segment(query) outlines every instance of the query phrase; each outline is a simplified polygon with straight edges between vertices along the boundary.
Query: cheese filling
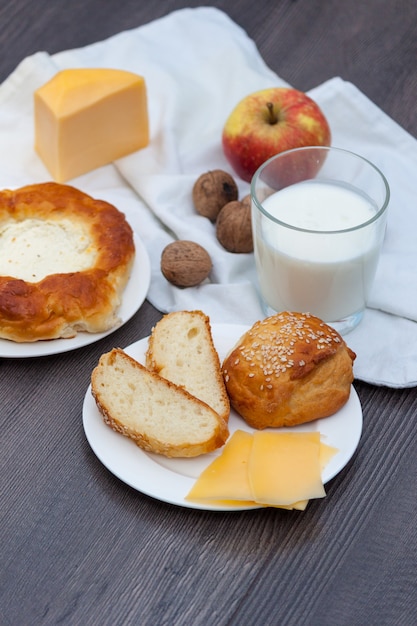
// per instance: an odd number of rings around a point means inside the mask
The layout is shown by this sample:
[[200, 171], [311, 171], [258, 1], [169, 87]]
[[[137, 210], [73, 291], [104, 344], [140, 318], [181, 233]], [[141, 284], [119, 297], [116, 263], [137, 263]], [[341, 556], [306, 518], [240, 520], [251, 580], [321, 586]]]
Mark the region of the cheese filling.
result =
[[33, 218], [22, 221], [10, 221], [0, 226], [0, 275], [13, 277], [29, 282], [37, 282], [52, 274], [77, 272], [85, 270], [93, 266], [97, 255], [87, 231], [69, 220], [53, 221], [42, 220]]

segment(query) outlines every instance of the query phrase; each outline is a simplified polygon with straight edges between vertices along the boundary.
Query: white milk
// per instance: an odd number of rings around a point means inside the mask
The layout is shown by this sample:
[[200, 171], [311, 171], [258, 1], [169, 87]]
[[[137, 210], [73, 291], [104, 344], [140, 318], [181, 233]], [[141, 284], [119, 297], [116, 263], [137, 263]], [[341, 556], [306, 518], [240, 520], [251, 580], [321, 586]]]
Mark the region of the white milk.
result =
[[[356, 230], [347, 231], [373, 218], [378, 208], [366, 198], [350, 188], [330, 183], [308, 181], [288, 187], [268, 197], [263, 203], [263, 207], [274, 217], [297, 228], [303, 228], [313, 232], [298, 230], [275, 222], [259, 215], [254, 219], [261, 219], [262, 225], [256, 229], [255, 252], [262, 295], [268, 305], [276, 311], [288, 310], [310, 312], [327, 322], [335, 322], [363, 310], [374, 276], [378, 258], [379, 242], [374, 223]], [[342, 231], [346, 232], [319, 232], [318, 231]]]

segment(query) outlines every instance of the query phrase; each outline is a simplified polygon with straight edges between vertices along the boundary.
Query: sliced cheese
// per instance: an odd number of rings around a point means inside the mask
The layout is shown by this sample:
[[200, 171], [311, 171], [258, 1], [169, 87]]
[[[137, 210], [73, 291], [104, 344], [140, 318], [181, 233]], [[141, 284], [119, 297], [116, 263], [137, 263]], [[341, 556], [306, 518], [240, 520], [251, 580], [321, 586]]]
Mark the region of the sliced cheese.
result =
[[[333, 455], [337, 453], [336, 449], [320, 442], [320, 433], [314, 432], [303, 433], [259, 432], [253, 434], [240, 430], [236, 430], [225, 445], [221, 454], [201, 474], [187, 495], [186, 500], [198, 503], [208, 503], [212, 505], [233, 507], [250, 506], [272, 506], [276, 508], [305, 510], [310, 498], [323, 497], [325, 494], [321, 478], [321, 472]], [[276, 479], [279, 471], [281, 480]], [[253, 442], [257, 442], [254, 451]], [[307, 494], [300, 498], [300, 493]]]
[[333, 457], [338, 453], [338, 449], [330, 446], [321, 442], [320, 447], [320, 466], [322, 472]]
[[236, 430], [225, 445], [220, 456], [216, 457], [212, 463], [204, 470], [195, 483], [186, 498], [188, 500], [228, 500], [249, 502], [253, 500], [247, 470], [247, 466], [252, 443], [252, 435], [244, 431]]
[[35, 148], [52, 176], [58, 182], [64, 182], [115, 160], [144, 147], [149, 144], [149, 130], [146, 87], [144, 78], [133, 73], [114, 69], [89, 69], [81, 68], [60, 71], [52, 79], [37, 90], [34, 96]]
[[250, 484], [254, 500], [258, 502], [273, 505], [290, 505], [295, 502], [317, 498], [321, 498], [326, 496], [321, 477], [320, 454], [320, 432], [280, 432], [258, 431], [253, 434], [253, 442], [248, 467]]
[[264, 505], [266, 506], [270, 506], [274, 508], [279, 508], [287, 510], [300, 510], [304, 511], [306, 508], [308, 504], [309, 500], [303, 500], [290, 505]]

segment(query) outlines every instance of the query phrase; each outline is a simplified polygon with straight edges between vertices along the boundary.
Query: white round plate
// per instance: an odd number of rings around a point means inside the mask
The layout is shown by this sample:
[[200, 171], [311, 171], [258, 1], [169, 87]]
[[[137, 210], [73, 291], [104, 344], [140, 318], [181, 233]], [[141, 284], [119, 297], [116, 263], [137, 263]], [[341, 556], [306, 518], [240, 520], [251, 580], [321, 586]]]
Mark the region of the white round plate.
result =
[[121, 305], [118, 314], [121, 321], [119, 325], [101, 333], [93, 333], [79, 332], [76, 337], [69, 339], [59, 339], [19, 343], [4, 339], [0, 339], [0, 357], [9, 358], [29, 358], [52, 355], [67, 352], [93, 343], [114, 332], [128, 321], [138, 310], [145, 300], [149, 288], [151, 276], [151, 268], [148, 254], [140, 238], [135, 233], [134, 238], [136, 253], [131, 275], [124, 291]]
[[[262, 508], [258, 506], [221, 506], [209, 504], [197, 504], [186, 501], [185, 497], [200, 474], [220, 451], [194, 458], [178, 459], [168, 458], [143, 451], [130, 439], [115, 432], [105, 424], [98, 410], [89, 386], [83, 403], [83, 424], [86, 437], [92, 449], [101, 462], [118, 478], [133, 488], [149, 496], [171, 504], [197, 509], [231, 511]], [[362, 432], [362, 409], [356, 392], [352, 386], [350, 397], [346, 405], [333, 416], [285, 430], [310, 431], [319, 431], [323, 442], [339, 450], [323, 471], [322, 479], [325, 484], [342, 470], [355, 452]], [[213, 339], [221, 361], [248, 327], [240, 325], [212, 324]], [[148, 337], [129, 345], [125, 350], [128, 354], [143, 364], [148, 343]], [[238, 429], [253, 431], [232, 409], [229, 420], [230, 435]]]

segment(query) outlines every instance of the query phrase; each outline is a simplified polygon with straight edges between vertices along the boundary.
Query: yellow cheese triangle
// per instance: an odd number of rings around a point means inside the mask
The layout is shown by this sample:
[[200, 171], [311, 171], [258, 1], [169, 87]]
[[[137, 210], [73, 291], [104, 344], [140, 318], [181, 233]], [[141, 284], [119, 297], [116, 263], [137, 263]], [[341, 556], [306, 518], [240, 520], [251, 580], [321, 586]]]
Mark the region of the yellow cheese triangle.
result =
[[222, 452], [202, 473], [186, 497], [186, 500], [227, 500], [252, 501], [252, 497], [247, 470], [248, 459], [252, 443], [252, 435], [244, 431], [236, 430], [225, 445]]
[[253, 440], [248, 467], [250, 484], [254, 501], [272, 505], [291, 505], [296, 502], [316, 498], [321, 498], [326, 496], [321, 477], [320, 456], [320, 433], [316, 432], [307, 433], [258, 431], [254, 433]]

